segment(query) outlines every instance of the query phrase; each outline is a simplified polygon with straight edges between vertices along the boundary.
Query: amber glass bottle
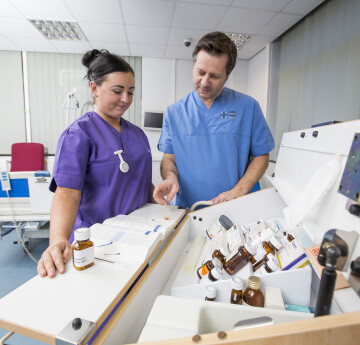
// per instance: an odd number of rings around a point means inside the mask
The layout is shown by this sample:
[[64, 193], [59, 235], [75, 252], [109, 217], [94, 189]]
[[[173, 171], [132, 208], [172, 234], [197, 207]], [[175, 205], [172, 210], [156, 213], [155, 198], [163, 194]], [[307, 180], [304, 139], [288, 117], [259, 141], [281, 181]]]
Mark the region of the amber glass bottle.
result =
[[216, 266], [208, 273], [208, 279], [214, 282], [215, 281], [216, 281], [222, 277], [222, 269], [220, 267]]
[[221, 248], [214, 250], [214, 251], [212, 255], [212, 258], [216, 258], [221, 262], [222, 266], [224, 265], [226, 260], [226, 256], [225, 252], [223, 248]]
[[231, 286], [232, 290], [231, 291], [230, 303], [233, 304], [242, 304], [244, 282], [240, 277], [234, 276], [233, 278], [232, 276]]
[[80, 228], [74, 231], [74, 237], [75, 241], [72, 245], [73, 265], [75, 269], [79, 270], [83, 270], [93, 265], [94, 265], [94, 246], [92, 241], [90, 241], [90, 228]]
[[268, 242], [264, 241], [263, 240], [262, 245], [267, 254], [271, 254], [275, 255], [276, 250], [280, 250], [282, 247], [283, 246], [281, 242], [279, 242], [275, 236], [272, 236]]
[[248, 279], [248, 286], [243, 295], [243, 304], [246, 305], [258, 307], [264, 307], [264, 296], [261, 290], [260, 291], [261, 285], [261, 281], [259, 277], [254, 276], [250, 276]]
[[251, 260], [253, 255], [255, 254], [255, 250], [253, 246], [248, 243], [244, 243], [246, 244], [239, 246], [238, 251], [234, 252], [236, 253], [231, 253], [226, 259], [224, 266], [225, 271], [229, 274], [232, 275], [236, 274], [239, 270], [240, 270]]
[[213, 260], [209, 260], [207, 261], [201, 266], [197, 269], [197, 274], [199, 278], [200, 279], [201, 279], [205, 276], [216, 266], [221, 267], [222, 265], [220, 261], [216, 258], [213, 258]]

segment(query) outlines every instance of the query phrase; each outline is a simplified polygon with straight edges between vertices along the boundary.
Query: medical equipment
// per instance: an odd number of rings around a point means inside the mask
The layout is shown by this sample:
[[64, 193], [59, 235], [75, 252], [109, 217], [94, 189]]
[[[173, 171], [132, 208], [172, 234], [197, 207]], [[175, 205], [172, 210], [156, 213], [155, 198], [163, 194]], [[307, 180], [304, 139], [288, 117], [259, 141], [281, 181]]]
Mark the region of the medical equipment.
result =
[[12, 172], [2, 171], [1, 176], [2, 181], [0, 192], [0, 222], [7, 226], [12, 222], [21, 244], [26, 252], [34, 262], [38, 260], [32, 256], [28, 247], [31, 238], [49, 238], [49, 228], [50, 210], [53, 194], [49, 191], [50, 175], [49, 171], [33, 172], [26, 171]]
[[119, 168], [121, 172], [126, 173], [127, 171], [128, 173], [129, 167], [128, 163], [125, 162], [121, 154], [123, 153], [123, 150], [119, 150], [114, 152], [115, 155], [119, 155], [118, 156], [120, 160], [120, 164]]

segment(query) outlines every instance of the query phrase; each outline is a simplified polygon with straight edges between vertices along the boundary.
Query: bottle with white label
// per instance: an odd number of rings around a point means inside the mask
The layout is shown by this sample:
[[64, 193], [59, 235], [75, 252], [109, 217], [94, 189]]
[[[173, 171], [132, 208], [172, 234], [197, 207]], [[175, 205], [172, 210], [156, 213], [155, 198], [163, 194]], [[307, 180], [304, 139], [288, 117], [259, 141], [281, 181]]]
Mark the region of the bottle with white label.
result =
[[94, 246], [92, 241], [90, 241], [90, 228], [80, 228], [74, 231], [74, 237], [75, 241], [72, 245], [73, 263], [74, 268], [78, 270], [83, 270], [93, 265], [94, 265]]

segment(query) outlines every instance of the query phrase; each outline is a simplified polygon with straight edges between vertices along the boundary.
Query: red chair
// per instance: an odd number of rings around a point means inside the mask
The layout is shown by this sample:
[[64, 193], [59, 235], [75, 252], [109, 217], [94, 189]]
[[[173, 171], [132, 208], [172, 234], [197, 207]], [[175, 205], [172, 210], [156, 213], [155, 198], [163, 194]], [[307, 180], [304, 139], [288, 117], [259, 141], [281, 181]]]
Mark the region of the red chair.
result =
[[20, 171], [33, 171], [44, 170], [44, 148], [43, 144], [37, 143], [16, 143], [12, 145], [11, 152], [11, 167], [10, 172]]

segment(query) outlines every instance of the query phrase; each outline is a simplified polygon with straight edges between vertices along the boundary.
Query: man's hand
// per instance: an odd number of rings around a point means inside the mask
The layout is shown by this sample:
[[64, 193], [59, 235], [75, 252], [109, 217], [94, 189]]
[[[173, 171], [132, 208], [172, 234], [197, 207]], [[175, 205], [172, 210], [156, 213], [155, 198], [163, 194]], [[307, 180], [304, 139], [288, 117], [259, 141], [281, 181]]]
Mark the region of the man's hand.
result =
[[212, 201], [213, 203], [213, 205], [230, 200], [231, 200], [239, 196], [241, 196], [241, 194], [239, 194], [233, 189], [228, 191], [227, 191], [220, 194], [214, 198], [209, 201]]
[[38, 263], [37, 269], [38, 273], [41, 277], [45, 277], [46, 275], [50, 278], [55, 277], [56, 273], [56, 269], [61, 273], [65, 273], [65, 264], [69, 259], [71, 255], [71, 246], [67, 240], [60, 240], [51, 244], [44, 252], [41, 258]]
[[[174, 198], [179, 189], [179, 185], [177, 179], [173, 178], [168, 178], [163, 181], [157, 186], [155, 188], [153, 193], [153, 197], [156, 202], [161, 205], [169, 205], [169, 201], [170, 203]], [[163, 198], [167, 195], [167, 199]]]

